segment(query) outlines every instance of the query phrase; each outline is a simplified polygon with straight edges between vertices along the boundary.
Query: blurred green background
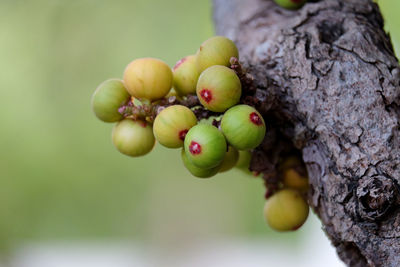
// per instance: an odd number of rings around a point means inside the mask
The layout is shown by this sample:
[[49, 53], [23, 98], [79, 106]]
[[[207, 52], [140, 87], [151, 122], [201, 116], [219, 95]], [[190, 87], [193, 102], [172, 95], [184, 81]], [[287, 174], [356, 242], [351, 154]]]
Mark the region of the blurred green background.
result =
[[[214, 34], [211, 17], [211, 3], [207, 1], [169, 0], [102, 1], [88, 0], [1, 0], [0, 5], [0, 143], [0, 242], [4, 248], [28, 241], [106, 239], [143, 240], [157, 244], [179, 243], [183, 240], [206, 238], [210, 236], [256, 236], [275, 235], [282, 239], [290, 239], [303, 233], [284, 235], [272, 233], [265, 224], [262, 215], [264, 189], [261, 180], [233, 171], [208, 180], [195, 179], [189, 175], [180, 162], [179, 150], [167, 150], [158, 145], [154, 152], [142, 158], [132, 159], [117, 152], [111, 144], [111, 124], [105, 124], [97, 120], [90, 109], [90, 97], [97, 85], [111, 77], [120, 78], [125, 67], [134, 58], [150, 56], [163, 59], [171, 66], [183, 56], [195, 53], [201, 42]], [[389, 29], [399, 52], [400, 30], [399, 20], [400, 0], [380, 0]]]

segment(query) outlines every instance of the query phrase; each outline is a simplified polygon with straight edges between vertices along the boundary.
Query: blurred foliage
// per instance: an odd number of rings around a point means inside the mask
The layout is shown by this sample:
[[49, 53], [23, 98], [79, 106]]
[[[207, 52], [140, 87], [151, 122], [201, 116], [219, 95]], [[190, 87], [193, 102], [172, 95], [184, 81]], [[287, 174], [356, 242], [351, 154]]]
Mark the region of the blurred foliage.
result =
[[390, 34], [392, 41], [393, 46], [397, 56], [398, 58], [400, 55], [400, 19], [398, 15], [400, 11], [400, 1], [398, 0], [378, 0], [374, 1], [377, 2], [380, 7], [385, 20], [385, 30]]
[[[180, 162], [179, 150], [169, 150], [157, 146], [154, 152], [142, 158], [132, 159], [118, 153], [111, 144], [111, 124], [104, 124], [97, 120], [90, 109], [90, 97], [96, 86], [106, 79], [121, 76], [125, 66], [134, 58], [149, 56], [161, 58], [171, 66], [183, 56], [194, 53], [202, 41], [213, 35], [211, 4], [207, 1], [169, 0], [102, 1], [88, 0], [37, 0], [33, 1], [3, 0], [0, 4], [0, 120], [2, 124], [0, 132], [0, 242], [4, 245], [25, 240], [77, 239], [96, 238], [145, 239], [157, 243], [178, 243], [183, 240], [225, 235], [275, 235], [265, 225], [262, 215], [264, 189], [260, 180], [235, 170], [206, 181], [191, 177]], [[388, 22], [387, 26], [398, 47], [400, 34], [396, 12], [390, 5], [400, 5], [396, 0], [381, 0]], [[283, 239], [294, 237], [285, 234]]]

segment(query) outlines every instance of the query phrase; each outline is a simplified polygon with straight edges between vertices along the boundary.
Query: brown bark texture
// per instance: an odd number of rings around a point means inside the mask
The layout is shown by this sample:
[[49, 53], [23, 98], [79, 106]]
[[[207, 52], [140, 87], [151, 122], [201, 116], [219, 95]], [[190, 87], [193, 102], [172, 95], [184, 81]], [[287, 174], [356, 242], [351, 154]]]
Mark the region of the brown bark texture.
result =
[[333, 0], [313, 1], [296, 11], [285, 10], [279, 7], [271, 0], [214, 0], [214, 18], [217, 34], [229, 37], [237, 43], [240, 53], [240, 61], [253, 77], [256, 88], [253, 95], [259, 103], [258, 108], [269, 121], [274, 120], [270, 129], [276, 127], [281, 135], [290, 140], [301, 152], [309, 174], [310, 182], [309, 203], [322, 221], [324, 230], [336, 248], [341, 259], [349, 266], [400, 266], [400, 210], [399, 206], [400, 152], [400, 69], [388, 35], [383, 31], [383, 20], [377, 5], [369, 0]]

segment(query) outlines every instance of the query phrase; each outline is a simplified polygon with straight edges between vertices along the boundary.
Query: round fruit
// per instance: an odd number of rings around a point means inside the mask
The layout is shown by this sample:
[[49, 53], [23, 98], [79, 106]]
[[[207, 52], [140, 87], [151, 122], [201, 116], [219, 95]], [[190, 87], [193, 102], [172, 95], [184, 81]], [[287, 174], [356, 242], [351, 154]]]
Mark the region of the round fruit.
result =
[[210, 125], [204, 124], [198, 124], [190, 129], [185, 138], [184, 147], [186, 155], [191, 163], [196, 166], [200, 168], [209, 169], [218, 166], [223, 160], [225, 156], [227, 150], [227, 146], [226, 141], [222, 133], [215, 127]]
[[173, 69], [173, 85], [177, 93], [182, 96], [189, 94], [194, 94], [196, 91], [196, 87], [197, 81], [199, 77], [199, 74], [196, 67], [196, 56], [191, 55], [181, 59], [177, 62]]
[[284, 189], [277, 192], [268, 199], [265, 204], [264, 209], [264, 216], [266, 220], [270, 227], [278, 231], [292, 231], [296, 230], [301, 227], [308, 217], [309, 209], [308, 205], [299, 192], [289, 189]]
[[296, 189], [304, 192], [308, 190], [308, 179], [307, 172], [304, 166], [299, 158], [294, 156], [290, 156], [280, 165], [279, 169], [281, 173], [284, 186], [290, 188]]
[[297, 9], [303, 6], [307, 1], [308, 0], [274, 0], [275, 2], [276, 3], [282, 7], [288, 9]]
[[131, 95], [141, 100], [146, 99], [151, 101], [163, 98], [171, 89], [173, 80], [172, 71], [166, 63], [158, 59], [152, 58], [142, 58], [132, 61], [126, 68], [124, 74], [124, 81], [128, 91]]
[[222, 36], [215, 36], [203, 42], [196, 54], [196, 66], [199, 73], [200, 73], [206, 69], [211, 66], [216, 65], [230, 66], [230, 60], [232, 57], [239, 58], [238, 50], [234, 42], [227, 38]]
[[97, 117], [101, 120], [105, 122], [115, 122], [123, 119], [123, 115], [118, 112], [119, 107], [126, 103], [129, 99], [131, 97], [127, 91], [122, 81], [117, 79], [111, 79], [104, 82], [98, 86], [94, 93], [92, 97], [91, 102], [92, 109]]
[[147, 122], [141, 121], [136, 121], [129, 119], [124, 119], [115, 125], [112, 132], [112, 141], [115, 147], [122, 153], [129, 156], [135, 157], [144, 155], [151, 151], [155, 143], [155, 139], [153, 133], [152, 128]]
[[247, 105], [238, 105], [229, 109], [224, 115], [221, 121], [221, 129], [227, 140], [229, 144], [240, 150], [247, 150], [252, 149], [258, 146], [263, 140], [265, 135], [266, 129], [265, 123], [262, 117], [258, 111], [252, 107]]
[[218, 166], [208, 169], [200, 168], [191, 163], [187, 157], [185, 152], [183, 148], [181, 152], [181, 157], [184, 164], [184, 165], [190, 173], [194, 176], [201, 178], [208, 178], [213, 176], [218, 173], [220, 166], [219, 164]]
[[153, 126], [153, 130], [155, 137], [160, 144], [169, 148], [175, 148], [182, 147], [184, 142], [185, 137], [190, 128], [191, 128], [197, 124], [197, 119], [194, 113], [188, 108], [184, 106], [180, 105], [174, 105], [168, 107], [164, 109], [159, 113], [155, 119]]
[[238, 150], [231, 146], [229, 146], [220, 168], [219, 171], [220, 172], [225, 172], [231, 169], [237, 164], [239, 156], [239, 154]]
[[208, 109], [215, 112], [222, 112], [231, 107], [239, 102], [241, 94], [241, 84], [240, 80], [234, 71], [224, 66], [212, 66], [201, 73], [197, 83], [196, 92], [199, 99], [202, 105]]

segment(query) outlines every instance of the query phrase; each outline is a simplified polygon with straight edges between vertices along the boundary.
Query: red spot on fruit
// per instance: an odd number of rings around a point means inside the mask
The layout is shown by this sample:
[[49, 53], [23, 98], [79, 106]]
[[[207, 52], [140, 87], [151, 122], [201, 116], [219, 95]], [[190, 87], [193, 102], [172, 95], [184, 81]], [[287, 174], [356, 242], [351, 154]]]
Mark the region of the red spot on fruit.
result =
[[249, 116], [251, 122], [258, 126], [262, 125], [263, 124], [262, 120], [259, 115], [255, 112], [252, 112]]
[[147, 124], [145, 121], [140, 121], [139, 123], [141, 127], [146, 128]]
[[190, 153], [194, 155], [197, 155], [201, 153], [201, 145], [198, 143], [194, 141], [193, 140], [190, 144], [189, 149]]
[[187, 129], [183, 129], [185, 130], [181, 130], [179, 133], [179, 139], [183, 141], [184, 141], [186, 135], [188, 131]]
[[200, 95], [203, 100], [208, 103], [212, 100], [212, 92], [208, 89], [203, 89], [200, 91]]
[[187, 57], [183, 57], [185, 58], [180, 59], [173, 68], [173, 70], [175, 70], [182, 64], [187, 60]]

